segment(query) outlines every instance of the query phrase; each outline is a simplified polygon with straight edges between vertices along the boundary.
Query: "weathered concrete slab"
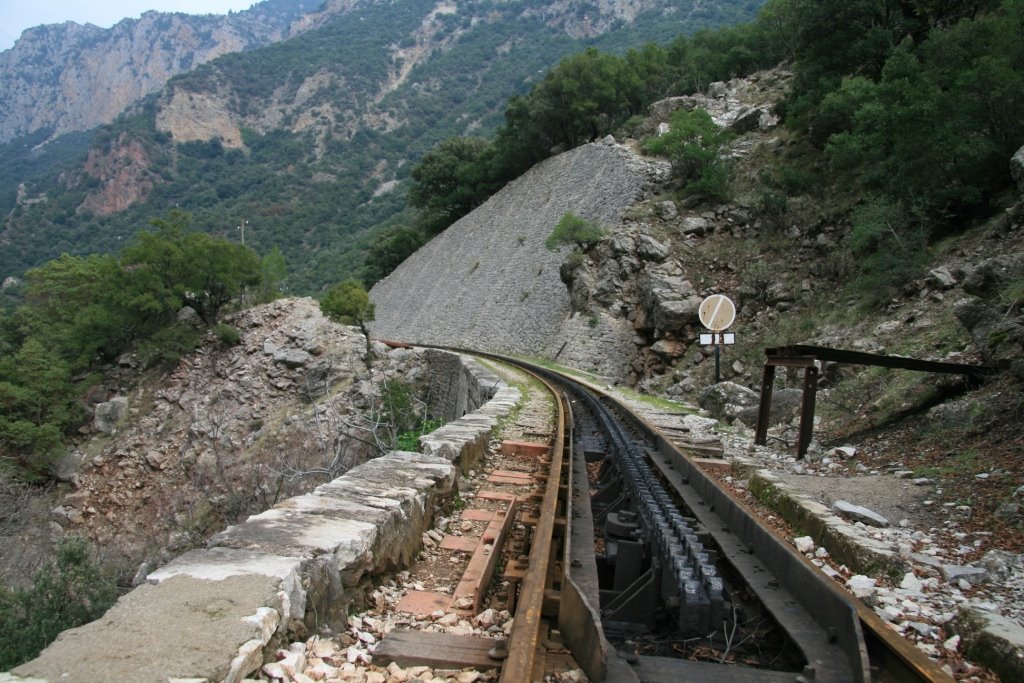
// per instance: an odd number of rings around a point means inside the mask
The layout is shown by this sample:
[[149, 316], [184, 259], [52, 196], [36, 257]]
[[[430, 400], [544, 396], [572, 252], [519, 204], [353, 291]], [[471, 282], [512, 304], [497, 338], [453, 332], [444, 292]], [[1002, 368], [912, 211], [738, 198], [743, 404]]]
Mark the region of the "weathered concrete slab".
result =
[[762, 502], [780, 514], [788, 522], [794, 526], [805, 530], [819, 546], [824, 546], [835, 559], [858, 573], [866, 574], [885, 573], [894, 576], [902, 576], [911, 569], [894, 547], [873, 539], [854, 525], [841, 518], [819, 502], [801, 493], [767, 470], [758, 470], [750, 476], [748, 485], [750, 492]]
[[464, 473], [475, 467], [482, 460], [497, 420], [493, 417], [476, 413], [464, 416], [443, 426], [434, 432], [420, 438], [421, 452], [445, 459], [458, 465]]
[[254, 551], [223, 548], [189, 551], [148, 576], [146, 581], [151, 584], [159, 584], [179, 575], [206, 581], [222, 581], [234, 577], [255, 575], [277, 580], [282, 599], [280, 603], [282, 616], [281, 627], [286, 628], [288, 618], [302, 620], [306, 610], [306, 592], [301, 585], [305, 561], [301, 558], [276, 556]]
[[94, 683], [98, 681], [131, 681], [141, 683], [164, 683], [170, 677], [197, 677], [220, 681], [239, 681], [262, 663], [262, 654], [251, 668], [241, 664], [233, 672], [232, 662], [244, 645], [257, 640], [260, 652], [272, 637], [264, 627], [265, 607], [279, 601], [280, 581], [273, 577], [248, 574], [217, 581], [207, 581], [184, 576], [174, 576], [156, 585], [143, 585], [126, 595], [100, 620], [65, 632], [36, 659], [14, 669], [14, 674], [68, 683]]
[[856, 522], [858, 521], [870, 526], [883, 528], [889, 526], [889, 520], [883, 516], [866, 507], [854, 504], [844, 500], [836, 500], [832, 506], [832, 510], [838, 514], [848, 518]]
[[1000, 615], [978, 609], [965, 609], [950, 624], [952, 631], [961, 636], [963, 643], [963, 651], [970, 659], [986, 666], [998, 674], [1003, 681], [1024, 681], [1024, 628], [1019, 624]]
[[521, 392], [517, 389], [513, 387], [501, 386], [489, 401], [477, 411], [482, 414], [497, 417], [504, 417], [511, 413], [521, 399]]

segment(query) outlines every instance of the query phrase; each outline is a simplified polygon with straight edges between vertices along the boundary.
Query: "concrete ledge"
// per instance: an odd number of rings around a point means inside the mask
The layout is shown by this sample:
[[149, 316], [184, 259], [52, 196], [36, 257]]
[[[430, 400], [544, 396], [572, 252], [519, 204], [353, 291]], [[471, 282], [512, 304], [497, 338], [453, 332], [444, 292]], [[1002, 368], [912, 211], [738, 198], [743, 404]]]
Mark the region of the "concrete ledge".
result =
[[748, 484], [749, 490], [758, 500], [778, 513], [801, 535], [811, 536], [817, 545], [826, 547], [833, 558], [857, 573], [871, 575], [880, 573], [895, 577], [901, 577], [912, 569], [890, 545], [877, 541], [861, 531], [858, 527], [833, 514], [829, 508], [789, 486], [769, 471], [761, 469], [751, 473]]
[[[272, 642], [277, 631], [281, 605], [278, 579], [254, 574], [230, 576], [218, 582], [177, 575], [157, 585], [143, 585], [124, 596], [101, 619], [84, 626], [66, 631], [36, 659], [13, 670], [16, 675], [72, 683], [93, 683], [97, 681], [158, 681], [162, 683], [173, 677], [196, 677], [234, 683], [261, 665], [263, 648]], [[247, 658], [235, 662], [241, 652], [249, 653]]]
[[1002, 616], [977, 609], [964, 609], [954, 620], [951, 625], [953, 632], [961, 636], [963, 643], [962, 649], [965, 655], [974, 661], [984, 665], [999, 675], [1002, 681], [1024, 681], [1024, 628], [1015, 622]]

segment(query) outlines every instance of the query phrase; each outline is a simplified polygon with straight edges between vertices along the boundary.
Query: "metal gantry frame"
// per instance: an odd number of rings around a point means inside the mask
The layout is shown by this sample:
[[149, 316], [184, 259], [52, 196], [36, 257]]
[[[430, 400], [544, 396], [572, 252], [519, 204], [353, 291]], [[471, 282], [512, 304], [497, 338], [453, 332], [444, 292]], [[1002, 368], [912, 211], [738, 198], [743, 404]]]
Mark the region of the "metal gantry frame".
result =
[[986, 366], [922, 360], [898, 356], [871, 353], [807, 345], [792, 345], [765, 349], [766, 358], [763, 370], [760, 397], [755, 434], [755, 445], [766, 445], [770, 417], [771, 401], [776, 367], [791, 367], [804, 369], [799, 433], [796, 451], [797, 458], [801, 459], [806, 454], [812, 437], [817, 387], [820, 372], [817, 365], [829, 362], [883, 367], [936, 373], [964, 375], [969, 382], [979, 382], [994, 370]]

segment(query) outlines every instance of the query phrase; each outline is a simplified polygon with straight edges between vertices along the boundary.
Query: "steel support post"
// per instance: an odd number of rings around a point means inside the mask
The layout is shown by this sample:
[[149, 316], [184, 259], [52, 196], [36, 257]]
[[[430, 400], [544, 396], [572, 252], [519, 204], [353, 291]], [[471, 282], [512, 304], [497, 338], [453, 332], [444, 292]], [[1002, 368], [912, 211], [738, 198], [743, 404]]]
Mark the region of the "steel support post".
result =
[[775, 375], [775, 366], [766, 361], [763, 368], [762, 377], [759, 406], [755, 431], [755, 444], [760, 445], [766, 444], [774, 379]]
[[797, 446], [797, 459], [802, 459], [806, 453], [811, 441], [814, 419], [817, 385], [819, 372], [816, 366], [812, 365], [805, 368], [799, 432], [799, 438]]

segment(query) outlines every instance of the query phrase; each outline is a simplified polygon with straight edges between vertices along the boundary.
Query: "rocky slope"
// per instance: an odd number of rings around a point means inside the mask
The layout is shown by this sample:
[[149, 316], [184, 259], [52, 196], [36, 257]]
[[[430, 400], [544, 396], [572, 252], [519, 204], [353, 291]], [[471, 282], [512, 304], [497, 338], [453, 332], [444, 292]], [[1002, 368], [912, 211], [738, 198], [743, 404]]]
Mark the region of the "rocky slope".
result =
[[[697, 349], [694, 343], [698, 332], [697, 308], [703, 297], [723, 286], [693, 266], [703, 238], [715, 231], [752, 231], [751, 210], [739, 204], [687, 209], [658, 196], [671, 188], [671, 174], [667, 162], [638, 155], [636, 140], [623, 137], [621, 144], [610, 138], [571, 151], [540, 164], [440, 235], [371, 290], [378, 312], [372, 331], [385, 337], [493, 351], [548, 356], [575, 367], [605, 374], [612, 380], [634, 382], [663, 372]], [[778, 120], [769, 113], [789, 77], [785, 72], [772, 72], [716, 87], [716, 95], [676, 98], [652, 105], [652, 115], [640, 132], [654, 130], [678, 108], [706, 107], [720, 124], [743, 133], [730, 152], [740, 158], [767, 141]], [[545, 249], [544, 242], [567, 211], [601, 224], [608, 234], [582, 257], [563, 246], [557, 254]]]
[[312, 299], [284, 299], [245, 311], [229, 321], [242, 335], [238, 346], [223, 348], [212, 334], [204, 345], [167, 373], [140, 375], [130, 355], [88, 398], [96, 419], [62, 466], [67, 485], [33, 494], [0, 480], [0, 498], [25, 513], [15, 518], [0, 517], [0, 537], [5, 538], [0, 573], [6, 583], [20, 583], [28, 577], [56, 537], [68, 533], [85, 536], [100, 549], [106, 561], [130, 577], [143, 560], [157, 565], [195, 545], [228, 524], [260, 511], [298, 491], [303, 492], [378, 453], [382, 382], [392, 379], [414, 382], [418, 373], [415, 353], [381, 347], [371, 374], [364, 363], [365, 339], [357, 330], [326, 321]]
[[12, 49], [0, 53], [0, 143], [47, 128], [55, 135], [70, 131], [86, 130], [111, 121], [127, 106], [160, 89], [172, 77], [228, 53], [253, 49], [286, 39], [317, 24], [305, 15], [320, 4], [311, 0], [270, 0], [254, 5], [251, 9], [225, 16], [146, 12], [138, 19], [125, 19], [109, 29], [69, 22], [27, 29]]

